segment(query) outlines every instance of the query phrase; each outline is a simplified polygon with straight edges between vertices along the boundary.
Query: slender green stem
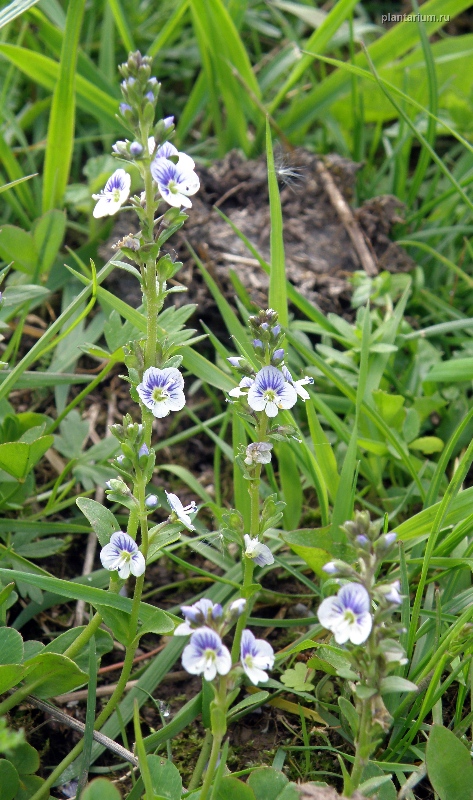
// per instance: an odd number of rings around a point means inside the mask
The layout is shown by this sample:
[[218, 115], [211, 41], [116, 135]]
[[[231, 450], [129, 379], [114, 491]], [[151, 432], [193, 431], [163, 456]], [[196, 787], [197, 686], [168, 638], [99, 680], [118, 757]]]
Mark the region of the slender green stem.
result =
[[37, 791], [31, 796], [30, 800], [44, 800], [49, 797], [49, 790], [60, 777], [67, 767], [71, 765], [74, 761], [82, 752], [84, 744], [84, 740], [82, 738], [78, 743], [68, 754], [52, 772]]
[[215, 735], [213, 738], [212, 747], [203, 785], [200, 794], [201, 800], [209, 800], [210, 791], [215, 772], [218, 762], [223, 736], [221, 735]]
[[1, 703], [0, 704], [0, 717], [7, 713], [12, 708], [20, 703], [39, 686], [52, 676], [48, 673], [47, 675], [43, 675], [35, 681], [24, 686], [14, 692]]
[[[244, 570], [242, 596], [247, 600], [246, 606], [243, 613], [239, 618], [236, 626], [234, 639], [232, 649], [232, 658], [234, 663], [239, 660], [240, 645], [242, 634], [255, 601], [256, 595], [251, 596], [250, 589], [253, 581], [254, 565], [253, 560], [244, 556]], [[254, 477], [249, 483], [248, 489], [250, 496], [250, 537], [253, 539], [259, 539], [260, 527], [260, 480], [262, 465], [258, 463], [254, 469]], [[267, 435], [267, 417], [263, 412], [260, 416], [256, 431], [257, 435], [257, 441], [262, 442], [266, 441]]]
[[73, 660], [77, 654], [82, 650], [97, 631], [101, 624], [103, 619], [97, 611], [90, 620], [86, 627], [84, 629], [69, 647], [64, 651], [63, 655]]
[[370, 698], [361, 700], [361, 713], [356, 744], [355, 757], [354, 763], [350, 779], [350, 788], [344, 787], [344, 792], [349, 798], [360, 784], [362, 777], [362, 773], [368, 762], [368, 758], [369, 747], [371, 740]]
[[253, 580], [254, 564], [253, 560], [244, 556], [244, 574], [242, 592], [242, 596], [246, 598], [247, 602], [244, 611], [238, 619], [235, 632], [232, 648], [232, 662], [235, 663], [240, 659], [240, 647], [242, 634], [247, 622], [253, 603], [251, 602], [252, 598], [246, 596]]
[[188, 791], [191, 791], [197, 788], [200, 782], [202, 774], [207, 763], [212, 748], [213, 738], [211, 731], [207, 729], [200, 753], [188, 786]]

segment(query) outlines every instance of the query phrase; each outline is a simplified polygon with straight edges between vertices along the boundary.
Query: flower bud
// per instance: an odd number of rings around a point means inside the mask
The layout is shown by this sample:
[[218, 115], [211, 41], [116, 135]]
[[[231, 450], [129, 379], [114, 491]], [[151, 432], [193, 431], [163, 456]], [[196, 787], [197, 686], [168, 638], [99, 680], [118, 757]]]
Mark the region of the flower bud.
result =
[[335, 575], [339, 574], [339, 571], [337, 567], [334, 562], [327, 562], [322, 568], [323, 571], [330, 575]]
[[145, 506], [149, 509], [153, 509], [157, 507], [159, 503], [158, 497], [157, 496], [152, 494], [147, 496], [145, 502]]
[[377, 587], [377, 591], [382, 595], [387, 602], [391, 604], [398, 605], [402, 602], [402, 596], [400, 593], [400, 582], [401, 581], [397, 580], [390, 584], [382, 585]]
[[283, 348], [279, 348], [274, 351], [272, 358], [272, 363], [277, 366], [284, 358], [284, 356], [285, 352]]
[[119, 478], [117, 479], [112, 479], [106, 482], [106, 486], [109, 491], [125, 495], [130, 494], [129, 488], [125, 482]]
[[140, 156], [143, 152], [143, 148], [142, 146], [139, 142], [135, 141], [131, 143], [130, 148], [130, 154], [135, 157]]
[[169, 129], [173, 124], [174, 126], [174, 116], [169, 116], [163, 119], [164, 128], [166, 129]]
[[254, 339], [252, 343], [254, 348], [257, 349], [263, 349], [264, 347], [263, 342], [259, 339]]
[[230, 365], [234, 367], [238, 367], [240, 366], [240, 362], [244, 360], [243, 357], [230, 357], [226, 359], [230, 364]]
[[249, 466], [253, 466], [257, 464], [263, 464], [270, 463], [271, 459], [271, 451], [273, 448], [273, 444], [266, 442], [256, 442], [248, 445], [245, 452], [247, 454], [243, 462]]
[[231, 603], [228, 609], [228, 614], [234, 616], [240, 616], [244, 611], [246, 607], [247, 601], [243, 598], [239, 598]]

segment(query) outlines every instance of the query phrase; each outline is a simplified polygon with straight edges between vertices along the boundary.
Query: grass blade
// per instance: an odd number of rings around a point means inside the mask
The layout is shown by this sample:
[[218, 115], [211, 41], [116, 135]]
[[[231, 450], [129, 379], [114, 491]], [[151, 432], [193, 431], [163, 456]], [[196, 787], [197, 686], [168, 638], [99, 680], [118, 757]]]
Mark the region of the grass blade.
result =
[[[312, 50], [315, 52], [321, 52], [326, 48], [332, 37], [338, 30], [340, 26], [351, 13], [357, 4], [357, 0], [339, 0], [334, 6], [321, 25], [313, 33], [310, 37], [306, 45], [306, 50]], [[311, 56], [304, 55], [297, 63], [286, 81], [279, 91], [269, 107], [269, 113], [272, 115], [281, 104], [285, 98], [288, 92], [302, 76], [312, 62]]]
[[12, 0], [14, 1], [0, 11], [0, 29], [11, 22], [38, 2], [38, 0]]
[[109, 0], [109, 5], [112, 11], [116, 26], [123, 44], [127, 51], [131, 52], [136, 50], [136, 48], [133, 37], [126, 16], [119, 0]]
[[74, 141], [76, 68], [79, 39], [85, 7], [85, 0], [70, 0], [68, 9], [59, 69], [58, 81], [54, 91], [48, 129], [47, 144], [44, 167], [42, 207], [44, 212], [60, 206], [67, 185], [72, 157]]
[[[59, 77], [59, 65], [55, 60], [34, 51], [15, 45], [0, 43], [0, 53], [35, 83], [53, 92]], [[77, 106], [100, 121], [105, 121], [110, 127], [110, 132], [124, 134], [124, 128], [116, 117], [119, 102], [90, 81], [78, 74], [76, 78], [76, 92]]]
[[277, 311], [280, 324], [286, 328], [288, 324], [288, 316], [286, 284], [282, 213], [279, 189], [274, 164], [274, 157], [270, 125], [267, 119], [266, 124], [266, 139], [267, 161], [271, 229], [270, 236], [271, 267], [269, 289], [269, 306]]
[[[351, 78], [343, 72], [337, 71], [323, 80], [301, 100], [295, 99], [288, 110], [277, 120], [287, 134], [300, 130], [317, 118], [325, 108], [351, 89]], [[417, 27], [408, 20], [396, 25], [368, 47], [367, 52], [377, 68], [400, 57], [416, 45], [418, 41]], [[444, 25], [442, 14], [454, 17], [471, 5], [470, 0], [428, 0], [422, 7], [422, 13], [428, 16], [429, 21], [425, 23], [426, 33], [430, 36]], [[367, 65], [365, 53], [358, 53], [353, 61], [356, 66]], [[311, 47], [312, 56], [316, 58], [322, 47]], [[281, 97], [278, 101], [278, 105], [285, 98]], [[347, 69], [352, 65], [346, 64]]]

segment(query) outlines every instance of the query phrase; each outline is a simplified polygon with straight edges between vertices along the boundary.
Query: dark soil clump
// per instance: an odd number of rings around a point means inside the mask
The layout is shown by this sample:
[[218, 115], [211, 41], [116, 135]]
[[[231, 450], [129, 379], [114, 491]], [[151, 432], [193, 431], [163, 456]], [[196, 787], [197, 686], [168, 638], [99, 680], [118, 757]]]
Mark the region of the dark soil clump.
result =
[[[232, 301], [236, 292], [230, 278], [232, 270], [259, 308], [267, 305], [268, 277], [246, 246], [213, 206], [218, 207], [250, 241], [265, 261], [270, 261], [270, 221], [266, 157], [247, 161], [235, 150], [207, 169], [198, 167], [201, 189], [194, 199], [185, 228], [172, 238], [172, 251], [185, 265], [178, 278], [188, 288], [188, 294], [174, 296], [178, 302], [196, 302], [200, 317], [209, 315], [213, 302], [186, 245], [187, 240], [208, 269], [226, 297]], [[351, 287], [347, 280], [352, 272], [362, 269], [359, 255], [320, 177], [321, 159], [304, 149], [296, 149], [288, 162], [276, 167], [280, 182], [287, 277], [303, 296], [316, 304], [325, 312], [343, 313], [349, 306]], [[394, 224], [402, 221], [399, 215], [402, 205], [395, 197], [382, 196], [369, 200], [353, 212], [353, 222], [370, 253], [376, 269], [397, 272], [412, 269], [413, 263], [403, 249], [389, 239]], [[334, 154], [323, 162], [350, 214], [358, 165]], [[117, 269], [107, 283], [112, 290], [138, 305], [141, 301], [138, 284], [126, 273]], [[108, 259], [113, 256], [112, 244], [131, 231], [136, 223], [134, 215], [124, 215], [117, 223], [110, 240], [101, 250], [102, 257]]]

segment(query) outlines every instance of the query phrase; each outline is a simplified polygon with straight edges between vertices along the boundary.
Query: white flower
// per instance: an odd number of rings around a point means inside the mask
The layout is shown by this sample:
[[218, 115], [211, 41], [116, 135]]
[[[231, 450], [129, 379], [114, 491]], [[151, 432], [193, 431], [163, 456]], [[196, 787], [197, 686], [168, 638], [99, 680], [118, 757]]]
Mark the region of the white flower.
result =
[[298, 381], [294, 381], [290, 372], [285, 365], [282, 365], [281, 369], [287, 381], [291, 383], [294, 387], [299, 397], [304, 401], [311, 398], [310, 397], [309, 393], [304, 389], [304, 385], [311, 385], [314, 383], [314, 379], [312, 377], [306, 376]]
[[202, 674], [207, 681], [212, 681], [217, 674], [224, 675], [228, 674], [232, 666], [232, 662], [230, 652], [222, 642], [218, 634], [210, 628], [206, 627], [202, 627], [194, 631], [192, 635], [189, 643], [184, 649], [182, 657], [182, 665], [186, 671], [194, 675], [198, 675]]
[[[157, 149], [155, 158], [151, 164], [151, 173], [158, 186], [158, 190], [165, 201], [172, 206], [189, 208], [193, 205], [188, 198], [196, 193], [200, 187], [199, 179], [194, 170], [195, 164], [192, 158], [186, 154], [178, 151], [170, 142], [166, 142]], [[171, 158], [178, 159], [176, 164]]]
[[269, 565], [274, 563], [274, 557], [270, 549], [256, 538], [252, 538], [247, 534], [244, 535], [245, 547], [245, 556], [253, 560], [257, 565], [262, 566]]
[[228, 609], [228, 614], [233, 615], [241, 616], [245, 609], [247, 604], [246, 598], [239, 598], [231, 603]]
[[250, 466], [260, 463], [261, 464], [266, 464], [271, 462], [271, 452], [273, 445], [267, 442], [255, 442], [248, 445], [246, 449], [246, 458], [244, 459], [244, 463]]
[[191, 606], [185, 605], [181, 606], [181, 611], [186, 621], [182, 623], [174, 630], [174, 635], [190, 635], [196, 628], [204, 626], [212, 620], [220, 618], [222, 612], [222, 608], [220, 604], [215, 604], [210, 600], [206, 598], [202, 598]]
[[242, 634], [240, 655], [242, 666], [250, 680], [255, 686], [259, 683], [268, 681], [268, 674], [263, 670], [271, 669], [274, 663], [274, 653], [273, 649], [269, 643], [261, 639], [256, 639], [252, 632], [245, 628]]
[[184, 507], [176, 494], [166, 492], [167, 500], [173, 512], [184, 526], [189, 530], [193, 531], [196, 528], [192, 525], [192, 521], [187, 512], [194, 513], [197, 511], [196, 503], [193, 500], [191, 503]]
[[293, 407], [297, 400], [297, 395], [296, 390], [290, 382], [286, 381], [280, 370], [272, 366], [264, 366], [257, 374], [248, 392], [248, 403], [253, 410], [258, 411], [264, 411], [268, 417], [275, 417], [278, 413], [279, 409], [289, 409]]
[[141, 576], [145, 570], [145, 560], [135, 541], [127, 534], [120, 531], [113, 533], [109, 543], [102, 548], [100, 555], [100, 559], [103, 567], [111, 571], [118, 571], [119, 578], [126, 579], [131, 574], [137, 577]]
[[129, 174], [122, 169], [117, 169], [108, 180], [103, 190], [98, 194], [91, 195], [97, 202], [92, 215], [97, 218], [115, 214], [126, 201], [130, 193], [131, 179]]
[[248, 392], [243, 390], [247, 390], [254, 384], [254, 379], [248, 376], [243, 377], [238, 386], [229, 391], [228, 394], [232, 397], [238, 398], [238, 397], [246, 395]]
[[379, 588], [381, 588], [385, 599], [390, 603], [398, 605], [402, 602], [402, 596], [400, 593], [400, 581], [396, 579], [393, 583]]
[[157, 149], [155, 159], [160, 159], [164, 158], [169, 160], [173, 159], [172, 163], [179, 163], [184, 168], [191, 172], [195, 167], [195, 163], [191, 157], [182, 151], [178, 151], [176, 147], [170, 142], [166, 141]]
[[381, 639], [380, 646], [387, 663], [396, 662], [401, 665], [407, 664], [408, 662], [405, 652], [401, 645], [393, 639]]
[[369, 636], [372, 626], [372, 618], [370, 612], [370, 598], [366, 589], [358, 583], [352, 582], [344, 585], [336, 595], [325, 599], [321, 604], [317, 613], [320, 623], [334, 634], [335, 641], [339, 644], [344, 644], [349, 640], [356, 645], [362, 644]]
[[144, 405], [151, 410], [155, 417], [160, 418], [167, 416], [170, 411], [177, 411], [182, 409], [185, 404], [185, 398], [183, 390], [184, 383], [183, 378], [178, 369], [171, 367], [161, 369], [154, 367], [150, 367], [144, 373], [142, 382], [137, 387], [137, 391]]

